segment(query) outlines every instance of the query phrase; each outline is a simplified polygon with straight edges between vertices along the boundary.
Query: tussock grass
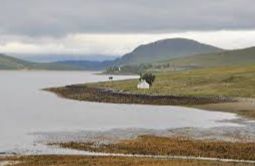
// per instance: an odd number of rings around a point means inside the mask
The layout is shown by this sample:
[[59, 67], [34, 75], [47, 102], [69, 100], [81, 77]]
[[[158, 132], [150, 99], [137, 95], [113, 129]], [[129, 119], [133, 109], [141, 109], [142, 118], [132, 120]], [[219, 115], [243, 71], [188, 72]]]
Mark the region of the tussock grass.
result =
[[11, 165], [20, 166], [233, 166], [231, 165], [240, 166], [250, 166], [253, 164], [235, 163], [228, 163], [213, 161], [208, 161], [186, 160], [162, 160], [156, 159], [140, 158], [136, 158], [114, 157], [98, 157], [66, 156], [62, 156], [46, 155], [44, 156], [32, 156], [14, 157], [7, 159], [10, 161], [18, 161], [18, 163]]
[[168, 155], [187, 156], [204, 157], [208, 157], [226, 159], [252, 160], [255, 160], [255, 143], [233, 142], [216, 141], [202, 140], [193, 140], [185, 138], [174, 138], [151, 136], [139, 136], [138, 138], [130, 140], [126, 140], [113, 144], [107, 144], [85, 143], [79, 143], [75, 142], [65, 143], [59, 145], [63, 147], [88, 151], [100, 152], [115, 153], [132, 154], [155, 155]]

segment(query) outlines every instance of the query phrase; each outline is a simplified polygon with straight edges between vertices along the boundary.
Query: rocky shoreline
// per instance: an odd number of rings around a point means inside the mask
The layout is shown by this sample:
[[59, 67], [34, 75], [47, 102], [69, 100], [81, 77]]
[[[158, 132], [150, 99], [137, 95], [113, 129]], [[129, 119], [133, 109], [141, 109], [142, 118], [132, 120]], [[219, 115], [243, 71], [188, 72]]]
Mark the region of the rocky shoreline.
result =
[[55, 88], [49, 88], [44, 90], [53, 92], [62, 97], [72, 99], [83, 101], [103, 102], [108, 103], [115, 103], [134, 104], [138, 104], [161, 105], [199, 105], [217, 103], [236, 102], [236, 100], [230, 98], [224, 97], [217, 97], [213, 96], [209, 97], [183, 96], [160, 95], [140, 94], [126, 92], [117, 90], [100, 88], [83, 85], [70, 85], [65, 87]]

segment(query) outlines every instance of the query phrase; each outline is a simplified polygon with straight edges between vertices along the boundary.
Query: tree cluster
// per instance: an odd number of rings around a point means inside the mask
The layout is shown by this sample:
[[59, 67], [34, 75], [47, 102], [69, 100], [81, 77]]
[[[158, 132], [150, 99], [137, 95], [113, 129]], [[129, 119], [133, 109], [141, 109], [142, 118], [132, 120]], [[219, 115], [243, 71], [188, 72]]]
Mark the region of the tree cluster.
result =
[[150, 87], [152, 85], [155, 80], [156, 76], [151, 73], [147, 73], [143, 74], [140, 74], [140, 81], [143, 80], [145, 80], [149, 85], [150, 83]]

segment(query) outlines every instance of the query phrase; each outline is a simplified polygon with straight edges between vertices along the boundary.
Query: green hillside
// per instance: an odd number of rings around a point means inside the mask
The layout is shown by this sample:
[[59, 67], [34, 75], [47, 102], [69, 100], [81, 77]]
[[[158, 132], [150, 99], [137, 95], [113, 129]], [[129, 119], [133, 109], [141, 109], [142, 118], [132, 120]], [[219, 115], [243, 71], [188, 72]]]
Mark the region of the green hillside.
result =
[[35, 63], [22, 60], [13, 57], [7, 56], [3, 54], [0, 54], [0, 70], [83, 70], [77, 66], [63, 63], [64, 64], [58, 63]]
[[0, 70], [89, 70], [96, 71], [103, 70], [109, 66], [111, 66], [114, 61], [89, 61], [85, 60], [77, 61], [62, 61], [47, 63], [38, 63], [30, 62], [16, 58], [4, 55], [5, 54], [0, 54]]
[[161, 40], [151, 43], [144, 45], [139, 46], [130, 53], [127, 54], [120, 58], [121, 59], [116, 60], [116, 64], [119, 65], [128, 65], [139, 64], [154, 63], [160, 61], [189, 56], [198, 54], [216, 52], [223, 51], [222, 49], [212, 46], [200, 43], [196, 41], [187, 39], [177, 38], [173, 38], [175, 39], [169, 39]]
[[198, 68], [218, 67], [231, 66], [236, 66], [255, 65], [255, 47], [250, 47], [252, 48], [248, 48], [236, 50], [223, 51], [215, 53], [211, 53], [194, 55], [166, 60], [159, 62], [148, 64], [139, 64], [125, 65], [121, 67], [121, 71], [117, 70], [113, 70], [113, 68], [108, 68], [106, 72], [109, 73], [118, 74], [135, 73], [137, 74], [142, 73], [147, 71], [154, 72], [168, 71], [183, 70]]
[[242, 97], [250, 97], [255, 98], [255, 65], [248, 65], [244, 66], [217, 67], [197, 69], [192, 70], [171, 72], [166, 71], [158, 73], [156, 73], [156, 78], [154, 83], [150, 90], [142, 90], [137, 88], [136, 86], [139, 80], [129, 80], [97, 83], [95, 84], [88, 84], [90, 85], [102, 88], [106, 88], [119, 90], [123, 92], [141, 93], [159, 95], [165, 95], [188, 96], [219, 96]]
[[26, 69], [31, 67], [29, 66], [33, 64], [19, 59], [7, 56], [3, 54], [0, 54], [0, 69], [7, 69], [5, 70], [12, 69]]
[[217, 53], [203, 54], [191, 56], [189, 57], [181, 58], [170, 60], [166, 63], [162, 61], [162, 64], [169, 64], [169, 66], [184, 67], [205, 67], [224, 66], [243, 65], [255, 64], [255, 47], [251, 47], [251, 48], [242, 49], [238, 50], [225, 51]]
[[[177, 70], [193, 68], [202, 68], [207, 67], [248, 65], [255, 64], [255, 47], [237, 50], [226, 51], [215, 47], [202, 44], [192, 40], [182, 39], [166, 39], [168, 40], [163, 40], [137, 47], [132, 53], [125, 55], [121, 58], [114, 61], [92, 62], [94, 61], [66, 61], [50, 63], [35, 63], [22, 60], [2, 54], [0, 54], [0, 69], [11, 70], [19, 70], [24, 69], [33, 70], [103, 70], [107, 68], [108, 73], [138, 73], [148, 70], [156, 71], [177, 69]], [[117, 70], [117, 72], [113, 70], [116, 65], [118, 70], [121, 65], [121, 71]]]

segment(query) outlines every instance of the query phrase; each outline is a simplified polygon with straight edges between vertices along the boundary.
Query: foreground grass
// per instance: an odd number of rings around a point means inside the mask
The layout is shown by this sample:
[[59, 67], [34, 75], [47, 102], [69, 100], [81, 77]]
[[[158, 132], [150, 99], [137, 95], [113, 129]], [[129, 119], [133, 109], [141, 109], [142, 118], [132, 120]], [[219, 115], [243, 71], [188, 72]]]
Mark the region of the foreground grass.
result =
[[97, 152], [116, 153], [131, 154], [154, 155], [170, 155], [185, 156], [206, 157], [226, 159], [251, 160], [255, 160], [255, 143], [233, 142], [215, 141], [197, 140], [193, 140], [185, 138], [174, 138], [151, 136], [141, 136], [135, 139], [122, 141], [114, 144], [106, 144], [88, 143], [79, 143], [75, 142], [65, 143], [60, 144], [61, 147], [89, 151]]
[[[253, 164], [235, 163], [228, 163], [213, 161], [208, 161], [186, 160], [162, 160], [156, 159], [140, 158], [136, 158], [114, 157], [93, 157], [71, 156], [51, 156], [47, 155], [49, 156], [30, 156], [6, 158], [2, 160], [15, 161], [19, 162], [15, 164], [11, 164], [9, 165], [22, 166], [76, 166], [135, 166], [189, 166], [234, 166], [232, 165], [239, 166], [250, 166]], [[0, 160], [1, 162], [1, 157]]]

